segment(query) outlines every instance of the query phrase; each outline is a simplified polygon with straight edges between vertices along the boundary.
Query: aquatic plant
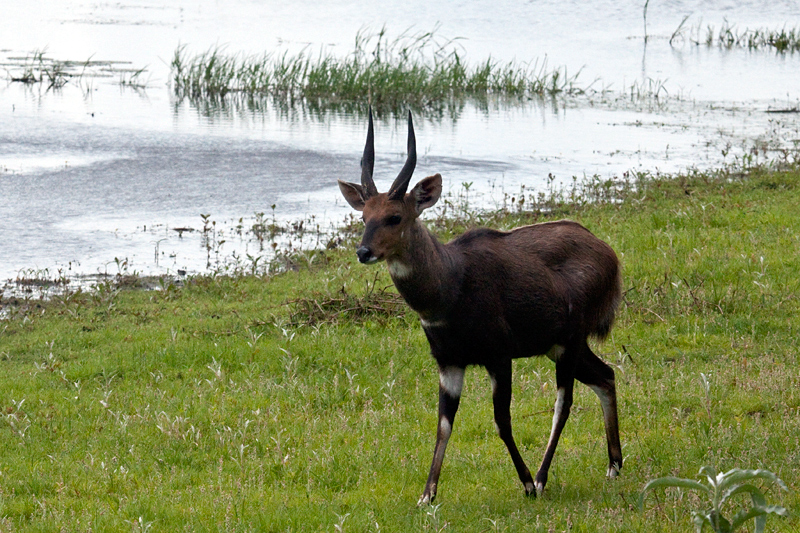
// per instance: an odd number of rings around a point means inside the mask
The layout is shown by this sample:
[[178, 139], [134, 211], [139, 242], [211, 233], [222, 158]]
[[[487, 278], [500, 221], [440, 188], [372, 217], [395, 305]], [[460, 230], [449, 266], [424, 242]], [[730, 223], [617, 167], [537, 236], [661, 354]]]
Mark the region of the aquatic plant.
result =
[[146, 88], [149, 82], [149, 79], [144, 79], [144, 74], [147, 73], [147, 69], [143, 67], [144, 68], [132, 69], [118, 69], [119, 77], [119, 86], [135, 89], [142, 89]]
[[532, 63], [502, 62], [489, 58], [471, 67], [455, 40], [441, 40], [434, 31], [413, 34], [405, 32], [393, 40], [389, 39], [385, 28], [373, 34], [360, 31], [356, 34], [354, 51], [344, 57], [338, 57], [324, 50], [315, 55], [306, 50], [291, 56], [288, 51], [257, 55], [227, 54], [219, 47], [191, 56], [184, 45], [177, 47], [171, 63], [173, 88], [179, 98], [212, 99], [235, 93], [276, 96], [288, 101], [299, 99], [335, 102], [361, 102], [368, 100], [376, 107], [402, 104], [424, 106], [454, 97], [483, 97], [490, 95], [521, 97], [579, 91], [575, 84], [577, 74], [570, 76], [565, 67], [552, 69], [548, 67], [546, 59]]
[[697, 46], [704, 45], [708, 47], [716, 45], [721, 48], [728, 49], [741, 48], [753, 51], [765, 49], [771, 49], [779, 53], [789, 53], [800, 52], [800, 28], [787, 29], [786, 27], [776, 30], [764, 28], [739, 30], [725, 19], [718, 30], [710, 24], [704, 28], [699, 24], [688, 28], [684, 25], [689, 17], [686, 16], [671, 36], [669, 43], [673, 46], [686, 41], [686, 34], [689, 34], [688, 41]]
[[71, 82], [80, 84], [87, 78], [106, 78], [119, 76], [119, 84], [123, 86], [142, 89], [146, 84], [142, 76], [147, 72], [146, 68], [131, 68], [129, 62], [94, 60], [90, 58], [82, 61], [53, 59], [47, 56], [47, 48], [37, 49], [23, 57], [9, 57], [5, 64], [7, 77], [11, 82], [29, 85], [40, 84], [47, 90], [60, 89]]
[[9, 71], [9, 77], [12, 82], [16, 82], [28, 84], [41, 83], [45, 85], [48, 89], [53, 88], [57, 89], [63, 87], [71, 77], [77, 74], [72, 70], [76, 63], [53, 60], [45, 56], [46, 48], [41, 50], [36, 50], [29, 55], [23, 58], [10, 58], [20, 70], [15, 72]]

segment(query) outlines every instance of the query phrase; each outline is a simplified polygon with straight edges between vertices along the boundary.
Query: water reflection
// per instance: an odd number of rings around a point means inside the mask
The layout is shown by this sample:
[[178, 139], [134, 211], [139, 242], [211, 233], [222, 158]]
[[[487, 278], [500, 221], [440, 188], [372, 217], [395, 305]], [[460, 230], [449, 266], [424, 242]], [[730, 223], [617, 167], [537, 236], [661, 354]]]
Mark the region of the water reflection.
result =
[[[418, 176], [441, 171], [448, 193], [459, 194], [469, 182], [471, 201], [493, 204], [522, 190], [535, 191], [577, 179], [614, 177], [637, 172], [669, 172], [772, 157], [790, 157], [800, 138], [798, 113], [771, 113], [799, 107], [796, 78], [800, 55], [691, 45], [690, 40], [670, 46], [669, 38], [687, 14], [693, 15], [686, 25], [721, 25], [725, 17], [743, 27], [792, 28], [800, 22], [800, 3], [757, 0], [729, 3], [686, 0], [650, 3], [647, 21], [648, 43], [643, 40], [642, 2], [541, 1], [503, 4], [482, 0], [467, 3], [408, 1], [402, 3], [333, 1], [325, 4], [200, 0], [191, 4], [169, 0], [155, 10], [135, 0], [100, 4], [45, 0], [35, 10], [23, 3], [8, 3], [0, 20], [0, 34], [8, 37], [0, 62], [15, 56], [30, 64], [32, 52], [49, 43], [48, 56], [84, 73], [61, 84], [0, 83], [0, 215], [5, 225], [0, 237], [0, 280], [31, 272], [113, 274], [118, 264], [141, 274], [204, 270], [213, 262], [269, 253], [256, 236], [260, 212], [284, 227], [296, 219], [324, 229], [349, 214], [336, 189], [336, 178], [357, 179], [365, 131], [367, 105], [328, 99], [230, 94], [218, 98], [178, 99], [169, 85], [169, 59], [183, 43], [198, 51], [221, 45], [235, 54], [327, 49], [342, 58], [352, 51], [353, 37], [362, 27], [427, 30], [438, 20], [443, 36], [458, 37], [468, 60], [528, 61], [545, 56], [551, 65], [578, 73], [583, 94], [564, 98], [452, 98], [435, 105], [412, 105], [419, 144]], [[376, 183], [386, 189], [405, 157], [405, 105], [376, 108]], [[216, 238], [203, 240], [204, 214], [217, 224]], [[326, 244], [323, 238], [306, 231], [307, 244]], [[97, 60], [86, 69], [76, 65]]]
[[[345, 115], [357, 121], [365, 121], [370, 106], [362, 102], [342, 101], [335, 98], [307, 98], [273, 95], [248, 94], [241, 92], [230, 92], [224, 95], [197, 97], [172, 97], [172, 111], [177, 120], [190, 116], [203, 117], [209, 124], [276, 120], [288, 123], [294, 123], [312, 121], [320, 123], [327, 123]], [[455, 126], [466, 112], [477, 112], [488, 118], [501, 112], [517, 109], [539, 110], [556, 115], [565, 104], [563, 99], [555, 95], [540, 95], [517, 97], [484, 95], [469, 97], [452, 97], [426, 105], [415, 105], [399, 104], [371, 106], [376, 118], [384, 120], [403, 118], [410, 110], [415, 116], [440, 124], [445, 121]], [[657, 90], [653, 102], [659, 98]]]

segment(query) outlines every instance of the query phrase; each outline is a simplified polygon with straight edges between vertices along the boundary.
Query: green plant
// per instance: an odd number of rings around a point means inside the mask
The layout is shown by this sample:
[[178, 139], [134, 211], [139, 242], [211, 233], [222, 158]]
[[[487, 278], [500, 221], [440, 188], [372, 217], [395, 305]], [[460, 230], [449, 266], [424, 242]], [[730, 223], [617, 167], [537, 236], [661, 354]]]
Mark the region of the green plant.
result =
[[304, 101], [320, 107], [348, 102], [370, 101], [377, 108], [391, 108], [407, 105], [421, 107], [442, 103], [454, 98], [486, 99], [489, 95], [510, 98], [539, 97], [582, 92], [575, 84], [578, 74], [569, 75], [565, 67], [550, 69], [546, 60], [529, 63], [508, 62], [504, 63], [489, 58], [471, 67], [454, 39], [439, 39], [435, 31], [415, 33], [404, 32], [393, 40], [389, 39], [385, 28], [373, 34], [361, 30], [356, 36], [354, 50], [343, 58], [321, 49], [316, 57], [306, 49], [292, 56], [289, 52], [255, 55], [229, 54], [219, 47], [196, 55], [189, 55], [184, 44], [177, 48], [170, 65], [173, 89], [177, 97], [196, 101], [216, 102], [223, 106], [227, 95], [246, 95], [256, 99], [270, 96], [285, 104], [294, 105], [294, 101]]
[[[767, 515], [772, 514], [783, 516], [788, 513], [784, 507], [766, 504], [766, 499], [762, 490], [749, 482], [753, 480], [760, 479], [774, 483], [784, 490], [788, 490], [786, 484], [772, 472], [763, 469], [751, 470], [733, 469], [725, 473], [717, 473], [713, 467], [705, 466], [700, 469], [699, 475], [706, 477], [707, 485], [694, 480], [669, 476], [652, 480], [646, 484], [640, 495], [639, 506], [642, 510], [647, 492], [653, 489], [664, 487], [674, 487], [691, 489], [706, 493], [711, 499], [711, 508], [692, 512], [693, 519], [697, 532], [701, 532], [707, 523], [717, 533], [733, 533], [751, 519], [755, 519], [755, 533], [764, 532]], [[723, 506], [734, 496], [749, 493], [753, 505], [748, 509], [742, 509], [729, 520], [722, 515]]]
[[704, 31], [700, 24], [687, 29], [685, 24], [689, 16], [685, 16], [670, 38], [669, 43], [672, 46], [685, 42], [685, 33], [690, 33], [689, 42], [697, 46], [704, 45], [711, 48], [715, 43], [721, 48], [726, 49], [743, 48], [753, 51], [765, 49], [771, 49], [780, 54], [800, 52], [800, 28], [786, 28], [776, 29], [760, 28], [739, 30], [725, 19], [718, 30], [709, 24]]
[[92, 80], [98, 78], [105, 78], [113, 74], [120, 74], [119, 84], [124, 87], [139, 89], [146, 89], [147, 81], [143, 80], [143, 74], [147, 72], [146, 67], [138, 69], [129, 67], [127, 63], [114, 61], [97, 61], [90, 58], [82, 61], [55, 59], [47, 56], [47, 48], [35, 50], [24, 57], [9, 57], [5, 65], [8, 79], [12, 82], [21, 83], [28, 85], [40, 84], [46, 90], [57, 90], [72, 82], [80, 86], [85, 93], [91, 92]]

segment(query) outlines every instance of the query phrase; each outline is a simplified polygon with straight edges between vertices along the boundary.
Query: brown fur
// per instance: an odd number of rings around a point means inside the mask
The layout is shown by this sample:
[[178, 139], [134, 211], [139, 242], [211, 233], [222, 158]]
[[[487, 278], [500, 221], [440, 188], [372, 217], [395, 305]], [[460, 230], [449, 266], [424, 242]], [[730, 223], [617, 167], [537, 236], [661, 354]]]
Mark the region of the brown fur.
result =
[[[441, 193], [442, 181], [439, 173], [421, 180], [410, 192], [405, 193], [414, 165], [407, 163], [392, 188], [392, 195], [371, 192], [371, 168], [363, 185], [339, 182], [340, 189], [351, 206], [364, 213], [365, 231], [358, 251], [359, 261], [367, 263], [386, 260], [398, 291], [422, 319], [423, 327], [440, 370], [439, 430], [430, 473], [420, 503], [429, 503], [435, 496], [445, 450], [459, 402], [463, 370], [467, 365], [483, 365], [492, 377], [494, 387], [495, 421], [528, 495], [544, 488], [557, 442], [569, 413], [574, 378], [593, 387], [603, 407], [609, 455], [609, 475], [615, 475], [623, 465], [618, 430], [614, 371], [591, 352], [586, 337], [605, 338], [611, 329], [621, 294], [620, 266], [614, 251], [580, 224], [566, 220], [526, 226], [506, 232], [489, 229], [474, 229], [446, 244], [440, 243], [419, 220], [420, 212], [436, 203]], [[510, 412], [512, 359], [548, 354], [556, 361], [556, 379], [559, 393], [551, 436], [535, 483], [517, 448], [511, 433]], [[409, 152], [415, 151], [412, 125], [409, 117]]]

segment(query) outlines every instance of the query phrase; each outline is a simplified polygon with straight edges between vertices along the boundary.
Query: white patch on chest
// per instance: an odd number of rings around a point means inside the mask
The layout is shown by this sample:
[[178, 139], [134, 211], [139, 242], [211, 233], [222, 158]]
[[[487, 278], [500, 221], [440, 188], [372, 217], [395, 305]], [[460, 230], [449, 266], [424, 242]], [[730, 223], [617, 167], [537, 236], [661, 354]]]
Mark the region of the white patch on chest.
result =
[[420, 318], [422, 326], [427, 328], [436, 327], [442, 327], [446, 326], [446, 322], [443, 320], [435, 320], [431, 321], [421, 318]]
[[400, 261], [388, 261], [388, 268], [390, 273], [393, 278], [401, 279], [405, 279], [411, 276], [413, 272], [413, 268], [411, 266], [404, 263]]

